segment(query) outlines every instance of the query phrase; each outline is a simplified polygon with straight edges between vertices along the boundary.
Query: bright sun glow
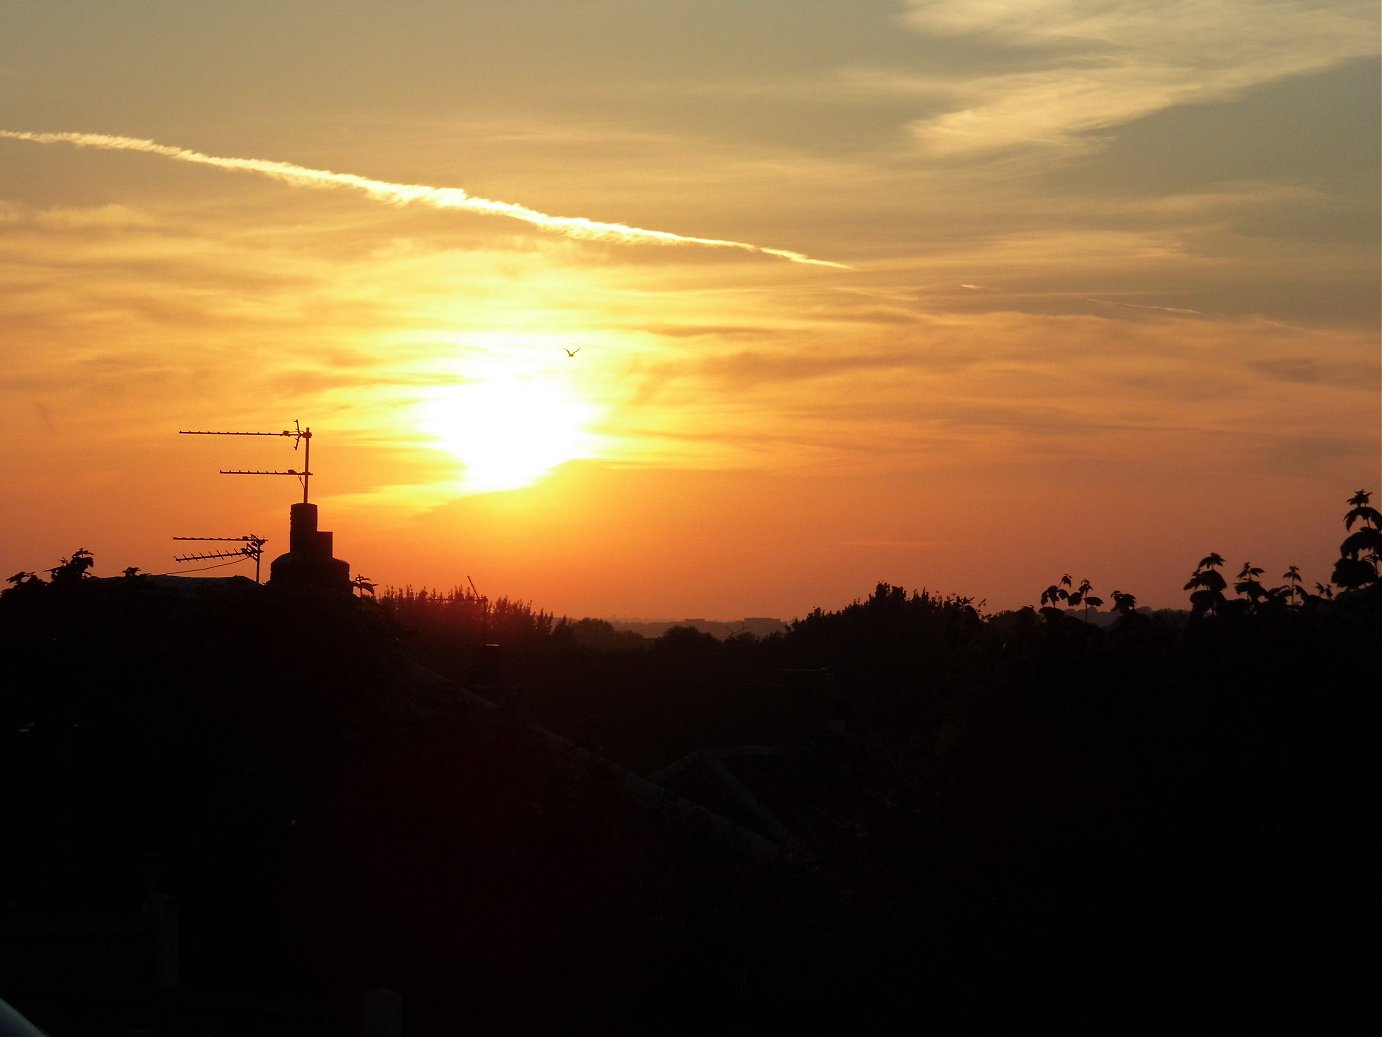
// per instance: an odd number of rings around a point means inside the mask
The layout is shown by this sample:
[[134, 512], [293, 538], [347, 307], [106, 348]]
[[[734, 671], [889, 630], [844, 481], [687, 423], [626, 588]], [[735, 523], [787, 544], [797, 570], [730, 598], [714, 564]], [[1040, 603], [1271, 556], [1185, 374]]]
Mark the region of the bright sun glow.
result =
[[596, 416], [596, 408], [566, 386], [541, 374], [516, 370], [493, 370], [468, 383], [441, 389], [420, 405], [420, 421], [441, 447], [451, 453], [462, 464], [461, 485], [464, 492], [481, 493], [528, 487], [558, 465], [577, 458], [591, 456], [592, 440], [589, 429]]

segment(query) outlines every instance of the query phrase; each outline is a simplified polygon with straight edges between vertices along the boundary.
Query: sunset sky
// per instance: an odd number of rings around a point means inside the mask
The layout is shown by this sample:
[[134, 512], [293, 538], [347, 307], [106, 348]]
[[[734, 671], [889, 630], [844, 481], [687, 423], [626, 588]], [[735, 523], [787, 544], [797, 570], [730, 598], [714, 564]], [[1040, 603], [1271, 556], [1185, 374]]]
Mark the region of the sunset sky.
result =
[[[0, 575], [50, 567], [79, 547], [94, 553], [96, 574], [192, 572], [173, 536], [264, 536], [266, 560], [284, 551], [295, 479], [220, 476], [216, 470], [300, 468], [291, 440], [177, 436], [178, 430], [282, 431], [299, 421], [313, 430], [311, 495], [350, 570], [384, 586], [476, 587], [570, 617], [796, 617], [863, 597], [880, 581], [985, 599], [988, 612], [1028, 605], [1064, 573], [1157, 607], [1184, 607], [1188, 575], [1207, 553], [1327, 582], [1354, 490], [1382, 491], [1380, 22], [1377, 0], [910, 0], [543, 0], [238, 2], [6, 0], [0, 14]], [[254, 574], [246, 562], [198, 575]]]

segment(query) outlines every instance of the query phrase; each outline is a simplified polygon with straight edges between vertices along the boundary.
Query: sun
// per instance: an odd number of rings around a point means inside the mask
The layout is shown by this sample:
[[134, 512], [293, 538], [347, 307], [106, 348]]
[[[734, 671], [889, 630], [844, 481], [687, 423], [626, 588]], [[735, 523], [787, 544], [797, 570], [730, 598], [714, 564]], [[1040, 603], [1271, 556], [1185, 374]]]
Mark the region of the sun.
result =
[[541, 371], [497, 368], [474, 375], [474, 380], [440, 389], [419, 405], [419, 419], [439, 447], [453, 455], [461, 465], [460, 483], [464, 492], [479, 493], [516, 489], [532, 485], [561, 463], [592, 455], [593, 437], [590, 431], [597, 415], [596, 408], [569, 385]]

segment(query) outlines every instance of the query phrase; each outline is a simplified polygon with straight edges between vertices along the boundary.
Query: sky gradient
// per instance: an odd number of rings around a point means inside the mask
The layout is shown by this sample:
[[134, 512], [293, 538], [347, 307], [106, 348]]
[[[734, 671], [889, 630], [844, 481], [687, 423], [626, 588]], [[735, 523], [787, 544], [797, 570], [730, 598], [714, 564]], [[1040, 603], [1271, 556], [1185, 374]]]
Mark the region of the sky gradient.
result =
[[1206, 553], [1326, 582], [1354, 490], [1382, 491], [1382, 161], [1378, 7], [1376, 2], [732, 2], [130, 3], [10, 1], [0, 8], [0, 574], [47, 568], [79, 547], [93, 551], [96, 575], [179, 571], [172, 536], [266, 536], [268, 558], [285, 551], [293, 480], [218, 476], [218, 468], [294, 468], [290, 441], [176, 436], [179, 429], [312, 430], [312, 497], [342, 559], [380, 586], [476, 586], [573, 617], [793, 617], [846, 605], [881, 581], [984, 599], [990, 611], [1030, 604], [1063, 573], [1165, 608], [1185, 605], [1184, 582]]

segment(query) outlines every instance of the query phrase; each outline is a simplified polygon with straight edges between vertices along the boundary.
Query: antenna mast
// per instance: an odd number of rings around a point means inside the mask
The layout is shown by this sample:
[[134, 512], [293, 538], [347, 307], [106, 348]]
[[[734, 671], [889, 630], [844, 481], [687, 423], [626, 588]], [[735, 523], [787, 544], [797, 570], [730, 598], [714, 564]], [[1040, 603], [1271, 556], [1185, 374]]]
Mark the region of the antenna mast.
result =
[[[295, 452], [301, 446], [304, 450], [303, 469], [265, 470], [219, 469], [221, 474], [260, 476], [292, 476], [299, 479], [303, 490], [301, 502], [290, 506], [289, 550], [271, 562], [269, 584], [281, 583], [349, 594], [352, 588], [348, 562], [334, 557], [332, 532], [318, 529], [318, 507], [310, 501], [310, 446], [312, 430], [295, 420], [293, 429], [276, 432], [180, 430], [179, 435], [230, 436], [275, 436], [292, 438]], [[237, 552], [209, 553], [177, 559], [187, 560], [217, 557], [234, 557], [236, 553], [255, 557], [257, 581], [259, 557], [258, 552], [264, 541], [257, 537], [236, 538], [177, 538], [182, 539], [239, 539], [246, 545]]]
[[304, 470], [300, 472], [293, 469], [279, 471], [265, 470], [219, 470], [221, 474], [291, 476], [298, 477], [303, 488], [303, 504], [308, 503], [310, 471], [310, 442], [312, 435], [310, 427], [304, 428], [295, 419], [295, 429], [276, 432], [179, 431], [179, 434], [192, 435], [255, 436], [269, 436], [292, 437], [294, 441], [294, 451], [300, 445], [304, 445]]

